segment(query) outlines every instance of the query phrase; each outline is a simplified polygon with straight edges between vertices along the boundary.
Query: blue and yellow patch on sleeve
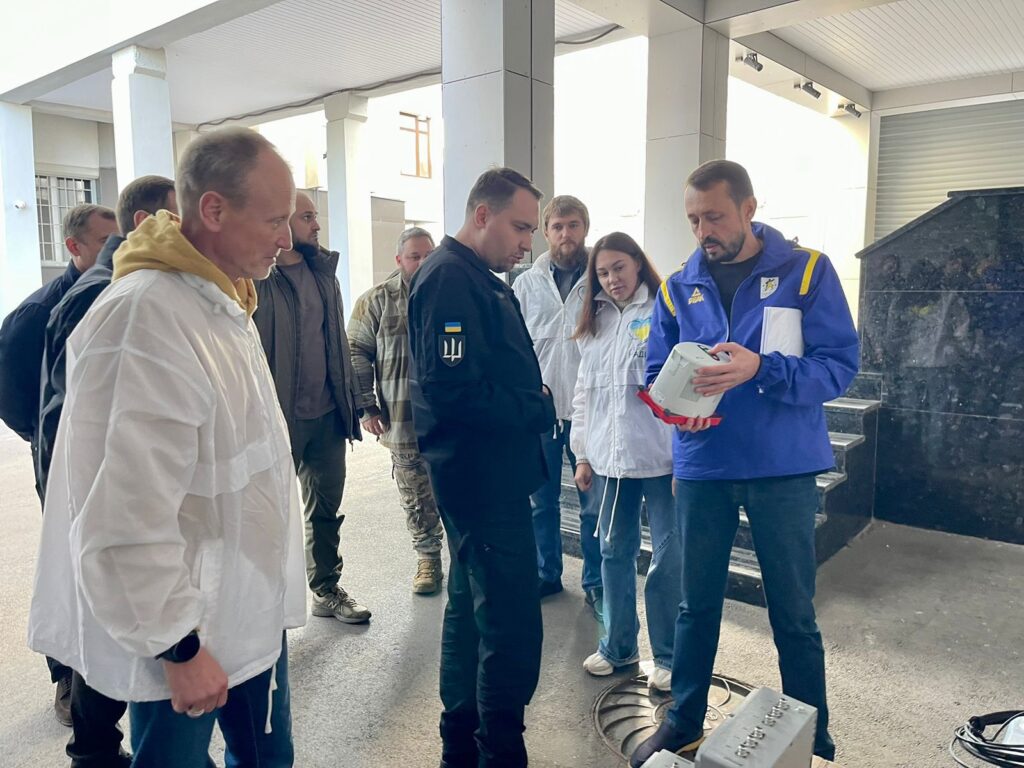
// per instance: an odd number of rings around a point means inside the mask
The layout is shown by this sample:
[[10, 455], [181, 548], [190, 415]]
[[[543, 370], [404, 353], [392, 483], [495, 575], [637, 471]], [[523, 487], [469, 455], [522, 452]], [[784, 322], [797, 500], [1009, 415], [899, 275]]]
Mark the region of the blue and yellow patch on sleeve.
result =
[[462, 327], [461, 322], [444, 322], [444, 332], [448, 334], [457, 334], [462, 333]]

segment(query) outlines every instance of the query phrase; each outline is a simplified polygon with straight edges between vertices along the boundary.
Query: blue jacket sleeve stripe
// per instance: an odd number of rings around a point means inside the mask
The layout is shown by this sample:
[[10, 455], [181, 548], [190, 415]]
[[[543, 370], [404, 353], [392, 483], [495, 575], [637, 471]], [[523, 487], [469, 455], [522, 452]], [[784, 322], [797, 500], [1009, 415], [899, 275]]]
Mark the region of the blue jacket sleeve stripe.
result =
[[811, 282], [815, 266], [822, 254], [821, 252], [810, 249], [801, 249], [810, 255], [804, 270], [802, 281], [800, 286], [799, 295], [803, 296], [807, 295], [810, 289]]

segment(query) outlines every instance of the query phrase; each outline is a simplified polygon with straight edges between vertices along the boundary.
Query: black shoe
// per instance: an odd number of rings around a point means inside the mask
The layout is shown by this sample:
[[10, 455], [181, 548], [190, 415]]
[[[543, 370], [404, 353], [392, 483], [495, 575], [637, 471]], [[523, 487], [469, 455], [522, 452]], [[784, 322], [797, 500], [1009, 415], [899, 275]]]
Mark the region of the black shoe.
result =
[[70, 709], [72, 674], [69, 672], [66, 676], [62, 677], [57, 681], [54, 704], [54, 708], [55, 716], [58, 722], [66, 727], [72, 727], [72, 721]]
[[667, 721], [663, 721], [656, 732], [637, 747], [630, 759], [630, 768], [640, 768], [654, 755], [663, 750], [679, 755], [696, 750], [704, 739], [703, 731], [699, 735], [681, 733]]
[[539, 580], [539, 597], [543, 599], [552, 595], [562, 592], [563, 588], [561, 581], [553, 581]]
[[585, 603], [590, 607], [595, 619], [599, 622], [603, 623], [603, 587], [593, 587], [585, 590]]

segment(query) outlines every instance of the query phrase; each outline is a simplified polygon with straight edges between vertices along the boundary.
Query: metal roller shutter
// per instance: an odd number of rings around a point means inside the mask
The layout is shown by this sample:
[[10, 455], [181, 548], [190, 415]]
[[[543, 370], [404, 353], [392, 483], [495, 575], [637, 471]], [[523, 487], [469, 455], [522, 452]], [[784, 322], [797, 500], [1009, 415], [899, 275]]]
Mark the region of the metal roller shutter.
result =
[[945, 200], [949, 191], [1014, 186], [1024, 186], [1024, 99], [881, 117], [879, 147], [875, 231], [875, 240], [885, 236]]

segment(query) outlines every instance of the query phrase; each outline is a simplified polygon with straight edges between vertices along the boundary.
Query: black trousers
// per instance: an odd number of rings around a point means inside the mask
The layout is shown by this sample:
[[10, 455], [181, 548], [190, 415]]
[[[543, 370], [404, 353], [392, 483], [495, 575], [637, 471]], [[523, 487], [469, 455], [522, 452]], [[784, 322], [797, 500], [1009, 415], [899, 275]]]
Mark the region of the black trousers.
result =
[[529, 497], [510, 501], [488, 500], [472, 507], [464, 497], [452, 505], [439, 500], [451, 554], [447, 602], [442, 633], [440, 692], [443, 708], [440, 724], [443, 764], [448, 768], [521, 768], [528, 764], [524, 740], [524, 711], [535, 690], [539, 677], [543, 629], [537, 584], [535, 542]]
[[115, 768], [128, 765], [128, 760], [121, 756], [121, 745], [123, 734], [118, 725], [127, 708], [127, 703], [111, 699], [88, 686], [83, 677], [75, 672], [72, 679], [71, 698], [71, 711], [73, 731], [66, 748], [66, 753], [71, 759], [72, 768]]

